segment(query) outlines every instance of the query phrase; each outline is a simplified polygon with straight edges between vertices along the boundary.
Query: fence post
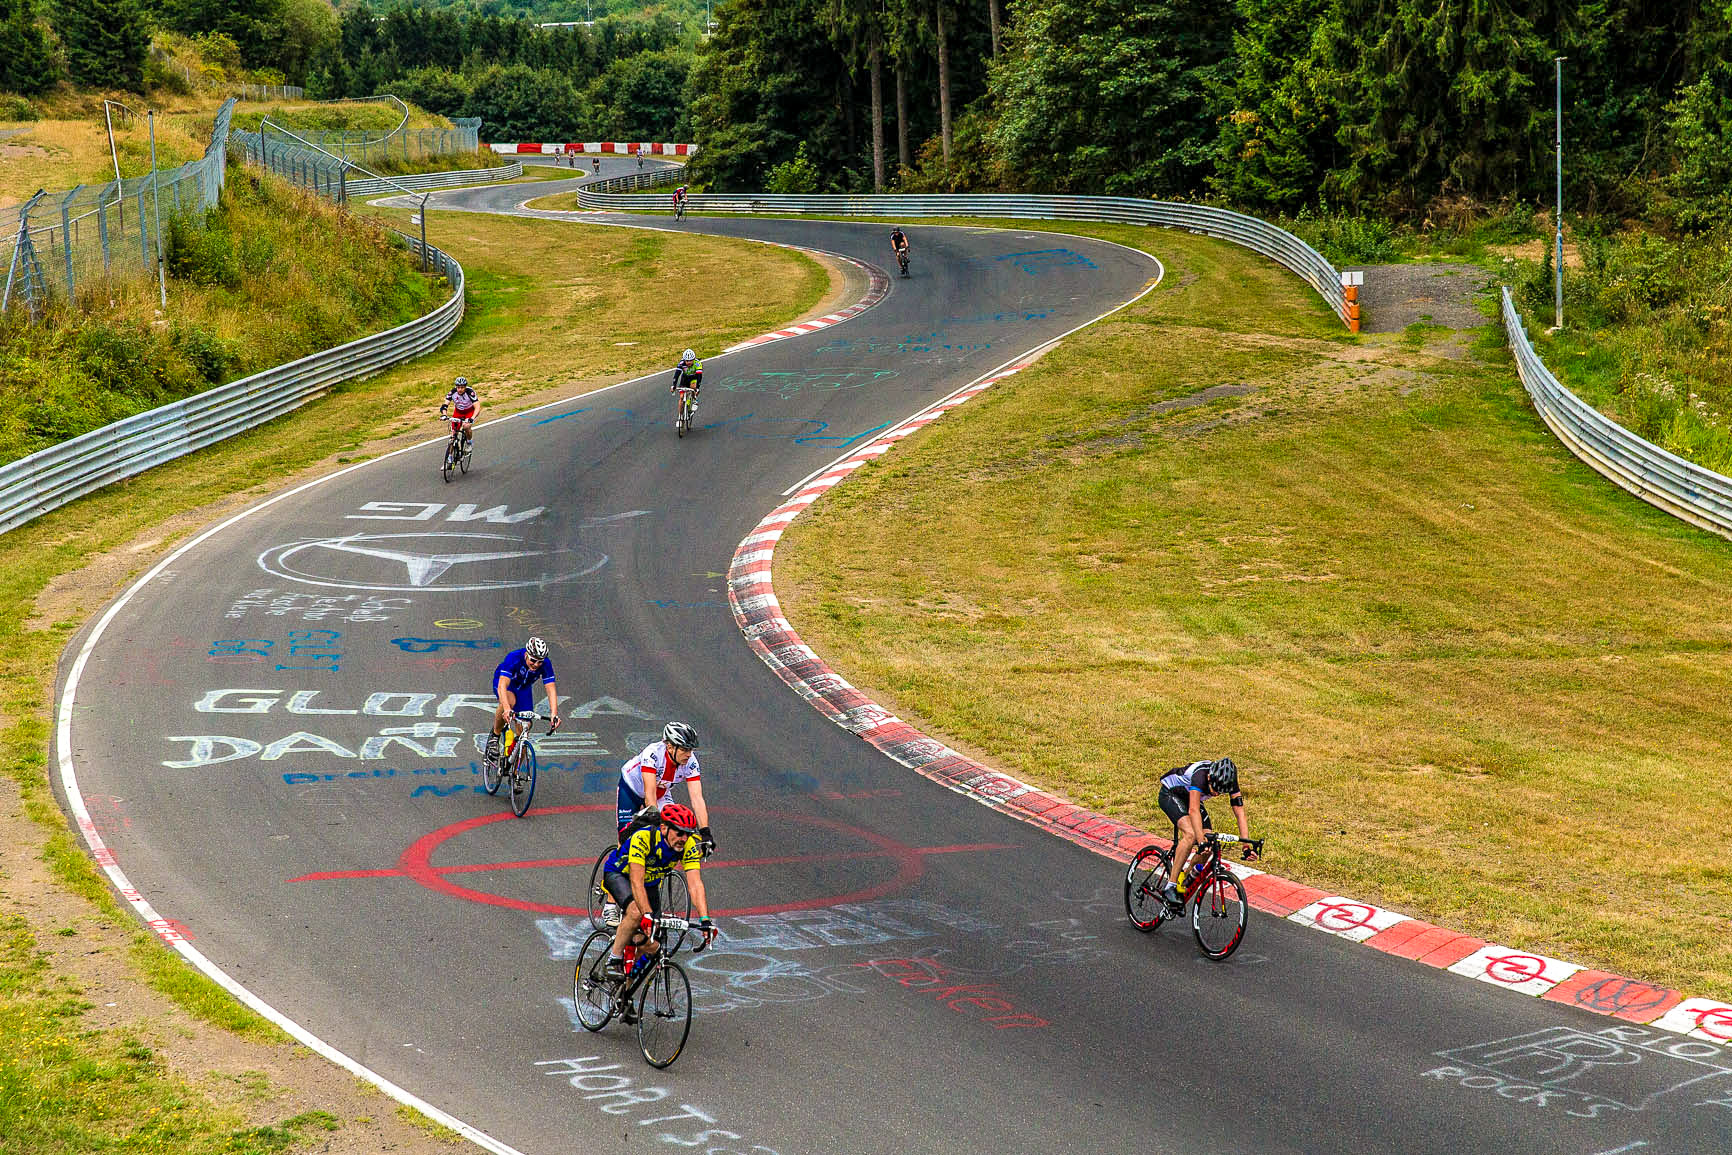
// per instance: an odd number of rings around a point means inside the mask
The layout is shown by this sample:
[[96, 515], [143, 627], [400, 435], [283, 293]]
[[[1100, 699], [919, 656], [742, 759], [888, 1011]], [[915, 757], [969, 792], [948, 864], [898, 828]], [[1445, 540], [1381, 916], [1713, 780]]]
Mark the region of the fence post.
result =
[[83, 186], [79, 185], [72, 190], [63, 198], [61, 205], [62, 233], [67, 297], [69, 304], [75, 300], [75, 277], [73, 264], [70, 207], [71, 200], [75, 197]]
[[138, 220], [140, 229], [141, 247], [141, 257], [144, 267], [149, 270], [152, 266], [148, 222], [145, 211], [145, 194], [141, 185], [137, 195]]
[[99, 236], [102, 252], [104, 276], [108, 276], [111, 272], [109, 243], [107, 223], [107, 189], [105, 188], [99, 196], [98, 205], [98, 218]]

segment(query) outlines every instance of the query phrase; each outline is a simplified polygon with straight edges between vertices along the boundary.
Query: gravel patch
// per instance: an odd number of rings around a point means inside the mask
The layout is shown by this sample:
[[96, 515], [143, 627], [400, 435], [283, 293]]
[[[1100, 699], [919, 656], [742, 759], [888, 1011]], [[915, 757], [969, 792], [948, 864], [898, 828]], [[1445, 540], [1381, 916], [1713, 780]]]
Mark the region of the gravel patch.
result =
[[1363, 266], [1364, 284], [1360, 291], [1362, 332], [1400, 332], [1413, 323], [1433, 324], [1455, 329], [1479, 328], [1491, 322], [1476, 306], [1475, 297], [1491, 278], [1485, 270], [1474, 265], [1429, 263]]

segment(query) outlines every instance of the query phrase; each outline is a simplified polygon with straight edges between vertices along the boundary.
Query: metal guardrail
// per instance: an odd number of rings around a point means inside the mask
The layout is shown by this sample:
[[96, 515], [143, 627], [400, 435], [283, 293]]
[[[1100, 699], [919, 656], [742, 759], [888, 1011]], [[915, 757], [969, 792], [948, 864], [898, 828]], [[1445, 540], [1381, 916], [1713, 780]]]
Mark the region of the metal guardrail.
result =
[[1628, 492], [1693, 525], [1726, 536], [1732, 536], [1732, 479], [1670, 453], [1619, 425], [1564, 387], [1543, 363], [1527, 335], [1508, 286], [1502, 288], [1502, 319], [1520, 377], [1535, 407], [1549, 428], [1576, 456]]
[[[685, 176], [685, 166], [658, 166], [653, 169], [646, 169], [621, 176], [591, 182], [581, 187], [583, 191], [593, 193], [618, 194], [649, 188], [655, 188], [680, 182]], [[665, 209], [670, 207], [669, 203], [658, 198], [656, 208]]]
[[[328, 349], [105, 426], [0, 467], [0, 532], [5, 532], [83, 495], [282, 416], [324, 393], [332, 385], [372, 374], [434, 350], [454, 331], [464, 315], [464, 272], [456, 260], [429, 245], [424, 257], [450, 280], [452, 297], [428, 314], [386, 331]], [[405, 236], [412, 251], [422, 257], [419, 240]]]
[[[1349, 314], [1338, 271], [1314, 249], [1294, 235], [1254, 217], [1214, 207], [1122, 197], [995, 194], [893, 195], [693, 194], [686, 211], [704, 213], [858, 215], [907, 219], [956, 216], [1095, 221], [1173, 228], [1226, 240], [1246, 247], [1290, 269], [1313, 287], [1346, 324]], [[579, 188], [578, 201], [581, 208], [621, 211], [668, 210], [663, 198], [598, 191], [600, 184]]]
[[350, 197], [374, 195], [406, 188], [422, 190], [451, 188], [508, 181], [523, 176], [523, 165], [519, 162], [497, 167], [474, 170], [454, 170], [432, 173], [402, 175], [389, 178], [359, 178], [346, 180], [345, 195]]

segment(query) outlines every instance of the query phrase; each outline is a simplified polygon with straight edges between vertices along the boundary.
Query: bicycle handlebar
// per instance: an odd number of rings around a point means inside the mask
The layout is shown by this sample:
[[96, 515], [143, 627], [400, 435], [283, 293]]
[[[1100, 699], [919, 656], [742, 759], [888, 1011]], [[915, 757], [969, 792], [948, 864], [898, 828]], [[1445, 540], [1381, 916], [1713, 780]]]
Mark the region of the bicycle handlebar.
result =
[[1249, 852], [1261, 856], [1263, 852], [1264, 838], [1242, 838], [1235, 835], [1218, 833], [1210, 830], [1206, 835], [1206, 840], [1226, 844], [1242, 844], [1246, 846]]

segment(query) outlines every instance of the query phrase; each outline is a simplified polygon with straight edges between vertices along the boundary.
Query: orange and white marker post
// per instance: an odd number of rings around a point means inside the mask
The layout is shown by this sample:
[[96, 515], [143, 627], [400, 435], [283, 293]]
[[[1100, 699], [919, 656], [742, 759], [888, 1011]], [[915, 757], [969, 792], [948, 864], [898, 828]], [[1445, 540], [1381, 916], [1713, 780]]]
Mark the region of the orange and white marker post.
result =
[[1358, 302], [1359, 290], [1363, 283], [1363, 271], [1340, 272], [1340, 278], [1346, 302], [1347, 324], [1350, 331], [1356, 333], [1360, 331], [1360, 307]]

